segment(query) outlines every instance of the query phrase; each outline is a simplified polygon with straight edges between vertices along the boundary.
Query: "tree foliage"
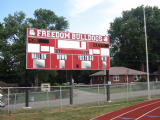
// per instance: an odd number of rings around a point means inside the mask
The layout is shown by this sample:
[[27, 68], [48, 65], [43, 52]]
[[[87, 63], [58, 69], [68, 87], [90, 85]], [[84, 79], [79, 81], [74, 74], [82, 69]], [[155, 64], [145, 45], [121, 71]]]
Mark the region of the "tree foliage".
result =
[[[142, 6], [135, 8], [137, 9], [132, 9], [128, 11], [123, 11], [122, 13], [122, 17], [118, 17], [114, 19], [114, 21], [110, 24], [110, 28], [108, 31], [110, 39], [111, 51], [112, 65], [117, 66], [123, 66], [139, 70], [141, 64], [146, 64], [146, 53], [145, 40], [144, 23], [143, 4]], [[147, 6], [145, 7], [146, 25], [147, 33], [148, 53], [149, 63], [150, 67], [150, 71], [154, 71], [159, 63], [160, 57], [160, 38], [159, 34], [160, 28], [160, 11], [158, 7], [153, 7]]]
[[[63, 30], [63, 31], [68, 29], [68, 22], [65, 18], [61, 16], [62, 17], [58, 17], [53, 11], [44, 9], [37, 9], [39, 10], [35, 10], [34, 15], [35, 18], [29, 18], [28, 21], [30, 25], [30, 28], [44, 29], [53, 30]], [[47, 82], [45, 81], [50, 81], [52, 83], [54, 83], [52, 82], [56, 80], [53, 80], [53, 77], [52, 80], [48, 80], [51, 79], [50, 76], [55, 76], [57, 75], [57, 71], [56, 70], [46, 71], [42, 70], [44, 71], [35, 71], [34, 73], [34, 77], [33, 82], [35, 86], [38, 86], [38, 77], [42, 75], [43, 75], [43, 73], [44, 75], [45, 76], [40, 77], [40, 81]], [[45, 75], [44, 73], [46, 73]]]
[[[66, 18], [62, 16], [57, 16], [53, 11], [45, 9], [38, 9], [34, 11], [34, 17], [32, 18], [27, 18], [25, 13], [21, 11], [19, 12], [15, 12], [13, 15], [9, 14], [6, 18], [5, 16], [4, 21], [0, 26], [0, 52], [1, 52], [0, 56], [4, 56], [4, 60], [0, 60], [0, 80], [1, 80], [7, 83], [19, 83], [19, 85], [21, 85], [25, 86], [25, 81], [26, 59], [26, 32], [27, 28], [45, 29], [50, 30], [56, 30], [65, 31], [68, 29], [69, 23], [67, 19], [66, 21]], [[33, 84], [34, 86], [38, 86], [38, 83], [47, 82], [52, 84], [50, 85], [55, 85], [55, 83], [63, 83], [70, 82], [70, 72], [67, 70], [28, 70], [28, 75], [30, 84]], [[74, 80], [75, 83], [89, 83], [90, 81], [89, 75], [95, 72], [96, 71], [86, 70], [74, 70], [76, 71], [72, 71], [72, 76]]]
[[35, 10], [34, 15], [35, 18], [29, 18], [28, 20], [30, 24], [30, 27], [40, 29], [56, 30], [63, 30], [63, 31], [68, 29], [68, 24], [69, 24], [65, 17], [61, 16], [59, 17], [52, 11], [44, 9], [37, 9], [39, 10]]
[[[3, 27], [3, 32], [4, 34], [2, 35], [0, 40], [3, 44], [2, 48], [1, 49], [4, 59], [2, 62], [1, 60], [2, 64], [1, 71], [2, 71], [1, 75], [1, 79], [4, 80], [6, 81], [4, 82], [18, 82], [20, 75], [20, 73], [17, 77], [16, 75], [19, 71], [24, 72], [25, 68], [25, 47], [26, 39], [25, 32], [26, 34], [26, 29], [28, 26], [26, 21], [25, 20], [25, 14], [22, 12], [15, 12], [13, 16], [10, 14], [9, 13], [8, 17], [4, 18], [4, 22], [2, 23]], [[12, 76], [8, 76], [9, 73]]]
[[[54, 30], [64, 30], [68, 29], [68, 21], [63, 17], [62, 16], [58, 17], [53, 11], [44, 9], [37, 9], [39, 10], [35, 10], [34, 15], [35, 18], [26, 18], [26, 14], [21, 11], [19, 12], [15, 12], [14, 15], [9, 14], [8, 17], [4, 17], [4, 21], [0, 26], [0, 50], [3, 55], [4, 59], [0, 61], [1, 66], [0, 71], [1, 71], [0, 75], [0, 79], [5, 82], [13, 83], [24, 83], [26, 66], [26, 32], [27, 28], [47, 29]], [[54, 80], [57, 75], [57, 71], [55, 70], [46, 71], [42, 70], [37, 71], [31, 70], [33, 71], [29, 71], [29, 79], [34, 85], [35, 83], [35, 77], [37, 81], [39, 77], [39, 82], [48, 82], [53, 83], [56, 81]], [[38, 80], [36, 83], [37, 83], [38, 86]]]

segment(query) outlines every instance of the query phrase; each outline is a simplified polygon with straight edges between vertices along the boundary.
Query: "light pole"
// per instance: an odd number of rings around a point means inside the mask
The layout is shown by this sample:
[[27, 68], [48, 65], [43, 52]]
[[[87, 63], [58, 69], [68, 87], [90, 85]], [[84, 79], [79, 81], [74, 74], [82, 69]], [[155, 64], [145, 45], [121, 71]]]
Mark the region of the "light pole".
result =
[[148, 99], [150, 99], [150, 88], [149, 79], [149, 75], [148, 62], [148, 52], [147, 43], [147, 39], [146, 26], [145, 12], [145, 8], [143, 8], [144, 16], [144, 22], [145, 34], [145, 38], [146, 52], [146, 60], [147, 72], [147, 76], [148, 90]]

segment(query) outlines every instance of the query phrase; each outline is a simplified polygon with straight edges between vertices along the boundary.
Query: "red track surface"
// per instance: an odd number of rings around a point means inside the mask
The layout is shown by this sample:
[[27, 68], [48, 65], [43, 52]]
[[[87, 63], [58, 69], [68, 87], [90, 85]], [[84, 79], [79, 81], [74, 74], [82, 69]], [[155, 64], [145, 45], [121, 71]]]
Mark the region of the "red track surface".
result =
[[142, 103], [128, 107], [112, 112], [101, 116], [93, 119], [91, 120], [160, 120], [160, 99], [155, 99], [157, 100], [153, 100]]

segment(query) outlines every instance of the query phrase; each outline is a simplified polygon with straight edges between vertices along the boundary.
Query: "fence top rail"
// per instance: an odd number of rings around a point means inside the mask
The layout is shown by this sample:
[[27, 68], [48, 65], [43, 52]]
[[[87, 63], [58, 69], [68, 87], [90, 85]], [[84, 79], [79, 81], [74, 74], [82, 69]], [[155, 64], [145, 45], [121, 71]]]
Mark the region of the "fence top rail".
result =
[[[109, 85], [112, 86], [127, 85], [127, 83], [114, 83], [110, 84], [99, 84], [85, 85], [71, 85], [74, 87], [97, 87], [100, 86], [98, 87], [105, 86]], [[37, 87], [0, 87], [0, 89], [37, 89], [46, 88], [44, 87], [41, 86]], [[72, 86], [48, 86], [48, 88], [69, 88]], [[132, 82], [128, 83], [128, 84], [132, 85], [133, 84], [147, 84], [147, 82]], [[160, 81], [156, 82], [157, 81], [151, 81], [150, 84], [156, 83], [154, 84], [160, 84]]]
[[[1, 89], [28, 89], [26, 88], [31, 89], [39, 89], [44, 88], [46, 87], [40, 87], [42, 86], [38, 87], [4, 87], [0, 88]], [[69, 88], [70, 86], [50, 86], [46, 88], [52, 88], [54, 87], [54, 88], [67, 87]]]
[[[149, 82], [131, 82], [131, 84], [146, 84]], [[160, 81], [155, 82], [157, 81], [150, 81], [149, 83], [155, 83], [159, 84], [160, 82]]]

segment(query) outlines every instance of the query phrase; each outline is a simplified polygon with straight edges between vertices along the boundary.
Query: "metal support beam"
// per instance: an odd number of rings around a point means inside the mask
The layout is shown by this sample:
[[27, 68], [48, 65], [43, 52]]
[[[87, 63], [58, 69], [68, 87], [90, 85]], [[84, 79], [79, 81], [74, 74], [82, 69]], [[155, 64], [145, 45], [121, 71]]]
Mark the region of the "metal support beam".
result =
[[70, 105], [73, 105], [73, 89], [72, 76], [72, 70], [70, 70]]
[[106, 70], [106, 80], [107, 88], [106, 86], [107, 90], [107, 100], [109, 103], [110, 99], [110, 87], [109, 83], [110, 85], [109, 80], [109, 70]]
[[[25, 97], [25, 103], [26, 107], [29, 107], [29, 100], [28, 102], [29, 97], [28, 88], [26, 88], [25, 94], [26, 92]], [[26, 68], [25, 75], [25, 87], [28, 87], [28, 70]]]

